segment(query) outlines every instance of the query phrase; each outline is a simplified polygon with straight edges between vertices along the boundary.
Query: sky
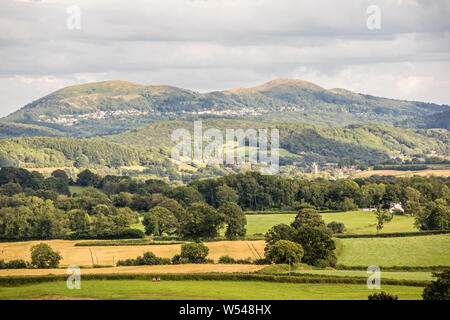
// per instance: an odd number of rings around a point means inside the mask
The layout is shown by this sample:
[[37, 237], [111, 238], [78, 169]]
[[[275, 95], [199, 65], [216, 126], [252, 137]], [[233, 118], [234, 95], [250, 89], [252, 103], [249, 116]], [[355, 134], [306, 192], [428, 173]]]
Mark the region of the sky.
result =
[[280, 77], [307, 80], [326, 88], [343, 88], [362, 93], [391, 98], [450, 104], [450, 0], [318, 0], [314, 1], [286, 0], [0, 0], [0, 116], [4, 116], [35, 100], [63, 87], [89, 82], [109, 80], [123, 80], [146, 84], [166, 84], [202, 92], [252, 86]]

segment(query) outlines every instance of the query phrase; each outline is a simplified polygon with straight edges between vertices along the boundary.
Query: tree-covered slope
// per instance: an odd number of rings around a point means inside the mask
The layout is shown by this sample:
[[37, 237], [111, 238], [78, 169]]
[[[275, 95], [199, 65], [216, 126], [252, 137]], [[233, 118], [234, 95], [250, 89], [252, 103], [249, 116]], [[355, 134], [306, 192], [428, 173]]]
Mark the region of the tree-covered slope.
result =
[[[450, 157], [450, 133], [432, 130], [402, 129], [377, 125], [354, 125], [346, 127], [334, 127], [297, 123], [266, 123], [255, 121], [220, 119], [207, 119], [202, 121], [203, 130], [210, 128], [216, 128], [221, 130], [225, 139], [225, 129], [278, 128], [280, 133], [280, 148], [300, 157], [306, 164], [312, 161], [327, 162], [336, 162], [343, 158], [349, 158], [368, 163], [378, 163], [393, 157], [404, 157], [409, 158], [417, 156], [423, 156], [434, 154], [444, 157]], [[169, 152], [171, 147], [175, 144], [171, 139], [171, 133], [175, 130], [181, 128], [188, 129], [193, 137], [194, 122], [190, 121], [168, 121], [155, 123], [125, 132], [121, 134], [104, 137], [106, 141], [119, 143], [140, 148], [157, 147]]]
[[41, 137], [34, 137], [30, 138], [15, 138], [0, 141], [0, 166], [11, 166], [31, 168], [50, 167], [75, 167], [84, 168], [97, 166], [114, 167], [143, 165], [146, 166], [157, 166], [170, 161], [163, 155], [152, 151], [148, 148], [144, 150], [96, 139], [57, 138]]

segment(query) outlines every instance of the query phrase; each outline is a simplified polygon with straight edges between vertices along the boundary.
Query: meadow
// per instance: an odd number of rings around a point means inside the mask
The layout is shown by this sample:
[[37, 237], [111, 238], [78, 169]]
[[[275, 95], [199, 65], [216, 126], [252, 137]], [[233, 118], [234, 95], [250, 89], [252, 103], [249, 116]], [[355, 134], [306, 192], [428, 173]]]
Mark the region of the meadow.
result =
[[[330, 222], [335, 221], [344, 223], [347, 229], [347, 233], [357, 233], [355, 234], [368, 233], [375, 234], [377, 221], [374, 214], [371, 212], [355, 211], [349, 211], [345, 212], [326, 212], [320, 214], [327, 225]], [[273, 226], [281, 223], [290, 224], [294, 221], [296, 214], [257, 214], [253, 215], [247, 215], [247, 235], [264, 234]], [[411, 232], [418, 231], [414, 226], [414, 217], [395, 215], [391, 222], [385, 223], [384, 227], [381, 232], [389, 233], [400, 232]]]
[[367, 266], [371, 265], [386, 266], [446, 266], [450, 265], [450, 234], [443, 234], [441, 235], [390, 238], [362, 238], [340, 239], [341, 249], [338, 256], [338, 263], [350, 266]]
[[[327, 276], [350, 277], [356, 277], [367, 278], [369, 275], [366, 270], [346, 270], [324, 269], [315, 269], [309, 266], [300, 263], [300, 265], [292, 265], [290, 269], [288, 265], [276, 265], [266, 266], [258, 271], [258, 273], [267, 274], [276, 274], [307, 275], [320, 275]], [[433, 279], [432, 272], [424, 271], [385, 271], [381, 270], [381, 275], [382, 279], [403, 280], [426, 281], [430, 281]]]
[[[92, 280], [82, 281], [80, 290], [68, 290], [65, 281], [50, 282], [12, 287], [0, 287], [0, 299], [117, 299], [127, 299], [176, 300], [180, 299], [195, 300], [225, 299], [234, 300], [311, 300], [367, 300], [367, 296], [375, 292], [368, 289], [366, 285], [352, 284], [302, 284], [255, 281], [213, 281], [207, 280], [197, 281], [193, 280], [167, 281], [162, 277], [162, 282], [156, 282], [137, 280], [112, 280], [104, 281]], [[414, 300], [421, 299], [422, 287], [383, 285], [382, 290], [397, 295], [402, 300]]]

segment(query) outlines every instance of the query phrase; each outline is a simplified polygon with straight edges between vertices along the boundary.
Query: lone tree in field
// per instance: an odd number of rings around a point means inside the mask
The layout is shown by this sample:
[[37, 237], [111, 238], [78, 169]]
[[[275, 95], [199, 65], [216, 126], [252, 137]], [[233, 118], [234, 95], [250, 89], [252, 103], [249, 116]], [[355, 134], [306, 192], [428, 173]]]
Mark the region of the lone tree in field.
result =
[[181, 252], [180, 257], [187, 260], [190, 263], [204, 263], [207, 261], [206, 258], [209, 252], [209, 248], [202, 243], [187, 243], [189, 244], [184, 244], [181, 248]]
[[246, 217], [240, 206], [235, 203], [231, 202], [225, 202], [217, 211], [225, 217], [225, 223], [227, 224], [227, 228], [225, 234], [226, 238], [230, 240], [235, 240], [239, 238], [244, 237], [246, 233], [246, 229], [245, 227], [247, 223]]
[[344, 223], [336, 222], [337, 221], [333, 221], [329, 223], [328, 222], [327, 227], [335, 234], [339, 233], [343, 233], [346, 231], [346, 227], [345, 227]]
[[383, 227], [385, 222], [388, 222], [392, 220], [393, 216], [394, 215], [390, 214], [388, 210], [384, 209], [380, 206], [379, 205], [377, 209], [374, 213], [376, 217], [377, 221], [377, 233], [379, 233]]
[[291, 241], [285, 240], [278, 240], [274, 245], [270, 246], [266, 253], [266, 258], [272, 262], [279, 264], [291, 264], [300, 263], [304, 253], [302, 246], [298, 244]]
[[50, 246], [44, 243], [39, 243], [41, 244], [36, 245], [31, 248], [31, 265], [38, 268], [57, 268], [62, 257], [59, 253], [54, 251]]

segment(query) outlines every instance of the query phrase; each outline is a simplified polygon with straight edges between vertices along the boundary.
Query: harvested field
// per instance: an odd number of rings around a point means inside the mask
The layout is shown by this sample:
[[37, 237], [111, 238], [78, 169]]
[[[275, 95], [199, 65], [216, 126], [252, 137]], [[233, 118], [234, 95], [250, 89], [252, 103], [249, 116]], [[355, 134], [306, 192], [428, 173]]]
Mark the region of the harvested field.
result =
[[357, 178], [369, 177], [375, 175], [385, 176], [390, 175], [398, 177], [404, 177], [417, 175], [420, 176], [429, 176], [433, 175], [437, 176], [450, 177], [450, 170], [446, 169], [440, 170], [434, 170], [430, 169], [428, 170], [412, 171], [390, 170], [372, 170], [359, 172], [352, 175], [352, 177]]
[[[85, 247], [75, 246], [75, 243], [84, 242], [82, 241], [52, 240], [46, 241], [6, 242], [0, 243], [0, 258], [7, 261], [15, 259], [19, 259], [30, 260], [30, 248], [39, 243], [48, 243], [54, 250], [59, 251], [63, 258], [60, 264], [62, 267], [71, 265], [86, 266], [100, 265], [113, 266], [120, 260], [134, 258], [141, 255], [145, 252], [150, 251], [160, 257], [170, 258], [181, 252], [181, 244], [167, 245], [118, 246], [101, 246]], [[219, 241], [206, 243], [210, 250], [208, 257], [216, 261], [222, 256], [228, 255], [236, 259], [245, 259], [249, 258], [253, 260], [264, 256], [265, 241]]]

